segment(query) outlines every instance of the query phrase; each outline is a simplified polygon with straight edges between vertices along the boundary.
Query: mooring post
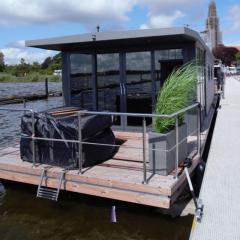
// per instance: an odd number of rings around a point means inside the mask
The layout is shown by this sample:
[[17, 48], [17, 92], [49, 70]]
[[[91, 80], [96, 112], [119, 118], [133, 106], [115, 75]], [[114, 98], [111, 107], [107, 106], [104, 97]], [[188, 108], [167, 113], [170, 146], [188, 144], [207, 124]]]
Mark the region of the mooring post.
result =
[[48, 78], [45, 78], [45, 93], [47, 99], [48, 97], [48, 93], [49, 95], [48, 90]]
[[26, 99], [24, 97], [23, 102], [23, 108], [26, 109]]

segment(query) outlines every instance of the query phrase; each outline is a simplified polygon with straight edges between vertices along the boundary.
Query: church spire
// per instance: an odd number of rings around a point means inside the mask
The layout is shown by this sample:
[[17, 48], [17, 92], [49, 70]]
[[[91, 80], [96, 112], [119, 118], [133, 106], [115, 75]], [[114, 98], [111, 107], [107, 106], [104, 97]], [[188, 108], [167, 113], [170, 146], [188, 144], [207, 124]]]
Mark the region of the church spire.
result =
[[217, 10], [215, 1], [210, 1], [209, 6], [208, 13], [208, 17], [206, 21], [206, 28], [207, 38], [207, 42], [210, 48], [212, 49], [216, 47], [220, 44], [222, 43], [221, 34], [219, 31], [219, 19], [217, 15]]
[[208, 17], [217, 17], [216, 5], [215, 1], [211, 1], [209, 5]]

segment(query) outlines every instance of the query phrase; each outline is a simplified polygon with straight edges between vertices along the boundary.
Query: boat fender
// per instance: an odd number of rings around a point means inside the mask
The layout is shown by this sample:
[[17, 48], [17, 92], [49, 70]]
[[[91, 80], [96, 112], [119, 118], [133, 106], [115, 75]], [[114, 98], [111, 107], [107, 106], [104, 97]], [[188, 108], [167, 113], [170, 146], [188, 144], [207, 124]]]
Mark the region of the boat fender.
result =
[[194, 182], [196, 194], [198, 195], [200, 191], [203, 177], [204, 176], [204, 172], [206, 167], [206, 163], [203, 161], [201, 161], [198, 165], [195, 171], [195, 179], [194, 179], [195, 181]]

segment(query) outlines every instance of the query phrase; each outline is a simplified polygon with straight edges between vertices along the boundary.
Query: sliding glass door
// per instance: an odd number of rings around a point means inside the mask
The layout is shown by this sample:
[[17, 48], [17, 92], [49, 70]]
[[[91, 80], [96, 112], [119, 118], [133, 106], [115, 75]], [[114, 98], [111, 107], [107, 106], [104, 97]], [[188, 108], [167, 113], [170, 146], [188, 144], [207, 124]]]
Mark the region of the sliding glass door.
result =
[[[118, 53], [108, 53], [106, 54], [97, 54], [97, 85], [96, 89], [97, 99], [97, 111], [123, 112], [123, 96], [122, 85], [120, 79], [120, 59]], [[122, 123], [121, 117], [115, 115], [114, 120], [114, 125], [121, 125]]]

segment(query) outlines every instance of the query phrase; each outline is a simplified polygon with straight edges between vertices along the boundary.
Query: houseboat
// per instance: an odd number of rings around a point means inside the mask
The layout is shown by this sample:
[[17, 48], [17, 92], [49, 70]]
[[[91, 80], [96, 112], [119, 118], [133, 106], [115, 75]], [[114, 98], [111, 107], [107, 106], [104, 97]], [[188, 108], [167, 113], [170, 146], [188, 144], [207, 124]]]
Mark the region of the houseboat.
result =
[[[209, 129], [216, 106], [217, 97], [213, 73], [214, 57], [198, 33], [186, 27], [168, 28], [124, 31], [100, 32], [46, 39], [26, 41], [26, 46], [50, 50], [60, 51], [62, 55], [62, 72], [63, 94], [65, 107], [50, 111], [51, 116], [57, 117], [62, 116], [66, 117], [70, 116], [78, 118], [78, 138], [68, 139], [40, 137], [35, 134], [34, 123], [34, 113], [29, 110], [32, 115], [33, 129], [29, 136], [32, 146], [32, 163], [20, 159], [19, 149], [8, 147], [0, 152], [0, 179], [4, 179], [38, 185], [37, 196], [57, 200], [60, 189], [70, 191], [139, 204], [169, 209], [178, 198], [187, 183], [187, 177], [183, 170], [185, 158], [191, 158], [191, 165], [188, 170], [191, 176], [201, 160], [201, 156], [204, 149]], [[198, 68], [197, 98], [195, 102], [175, 113], [161, 115], [155, 113], [155, 108], [157, 97], [170, 73], [185, 64], [193, 61], [197, 62]], [[42, 141], [68, 142], [77, 146], [75, 158], [77, 169], [72, 169], [52, 164], [38, 162], [36, 155], [40, 152], [35, 150], [36, 145]], [[114, 143], [97, 143], [84, 139], [81, 126], [84, 115], [111, 116], [112, 124], [111, 128], [116, 139]], [[152, 131], [153, 122], [156, 117], [172, 118], [176, 120], [173, 148], [169, 149], [155, 149], [149, 142], [149, 132]], [[83, 167], [83, 151], [85, 144], [94, 147], [100, 146], [117, 147], [116, 151], [110, 158], [90, 167]], [[169, 171], [157, 172], [150, 160], [151, 151], [162, 151], [173, 155], [174, 161], [173, 166]], [[187, 136], [181, 140], [178, 122], [180, 114], [185, 116], [185, 120], [187, 124]], [[181, 147], [182, 143], [186, 144], [187, 156], [181, 158]]]

